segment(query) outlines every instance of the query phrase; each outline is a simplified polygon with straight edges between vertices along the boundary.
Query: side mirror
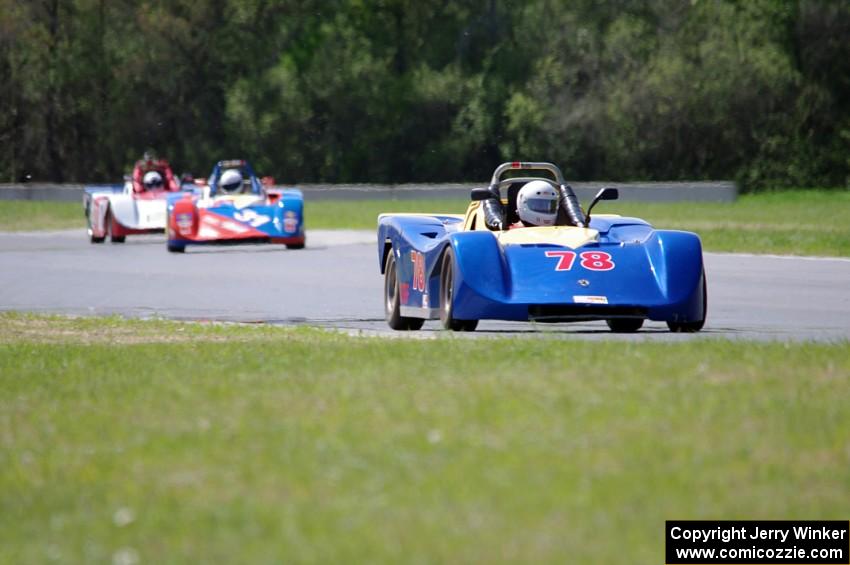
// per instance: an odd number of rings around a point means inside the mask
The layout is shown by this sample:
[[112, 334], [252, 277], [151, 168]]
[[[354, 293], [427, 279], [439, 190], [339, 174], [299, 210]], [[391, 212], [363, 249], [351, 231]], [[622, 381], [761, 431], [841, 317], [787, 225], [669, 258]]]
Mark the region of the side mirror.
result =
[[590, 217], [591, 219], [591, 211], [596, 204], [602, 200], [617, 200], [619, 197], [619, 189], [607, 187], [608, 188], [602, 188], [595, 196], [588, 207], [585, 214], [586, 218], [586, 222], [589, 227]]
[[471, 192], [471, 201], [481, 201], [491, 199], [499, 199], [499, 195], [496, 191], [491, 188], [474, 188]]

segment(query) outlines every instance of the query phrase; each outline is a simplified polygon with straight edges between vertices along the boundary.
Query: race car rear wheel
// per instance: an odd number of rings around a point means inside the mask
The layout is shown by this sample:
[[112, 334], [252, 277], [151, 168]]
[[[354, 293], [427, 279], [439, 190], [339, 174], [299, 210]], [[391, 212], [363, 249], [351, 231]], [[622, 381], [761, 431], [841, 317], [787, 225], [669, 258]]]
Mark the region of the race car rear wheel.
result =
[[385, 266], [385, 316], [388, 324], [392, 329], [401, 331], [418, 330], [422, 327], [425, 319], [400, 316], [400, 300], [398, 279], [394, 254], [391, 249], [387, 256]]
[[169, 242], [167, 242], [167, 249], [169, 252], [176, 253], [184, 253], [185, 251], [185, 245], [174, 245]]
[[454, 283], [454, 261], [452, 249], [448, 248], [443, 257], [441, 268], [440, 295], [440, 317], [443, 328], [448, 330], [457, 331], [466, 331], [470, 332], [475, 330], [478, 324], [478, 320], [459, 320], [454, 317], [453, 301]]
[[639, 318], [636, 319], [632, 318], [617, 318], [606, 320], [606, 323], [613, 333], [633, 333], [637, 331], [642, 327], [644, 320]]
[[703, 270], [701, 283], [702, 289], [702, 294], [703, 308], [702, 319], [688, 322], [680, 322], [668, 321], [667, 324], [671, 332], [680, 333], [692, 333], [700, 331], [703, 328], [707, 314], [707, 283], [705, 273]]

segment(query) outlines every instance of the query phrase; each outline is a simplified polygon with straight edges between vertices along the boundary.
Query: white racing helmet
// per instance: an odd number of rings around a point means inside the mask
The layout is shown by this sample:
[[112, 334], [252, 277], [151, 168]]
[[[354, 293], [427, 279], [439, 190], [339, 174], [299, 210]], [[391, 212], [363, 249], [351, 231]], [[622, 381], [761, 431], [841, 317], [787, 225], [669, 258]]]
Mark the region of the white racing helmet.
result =
[[536, 180], [526, 183], [520, 190], [517, 197], [517, 213], [521, 221], [528, 226], [551, 226], [555, 224], [558, 212], [559, 194], [551, 184], [542, 180]]
[[164, 186], [162, 175], [157, 171], [149, 171], [143, 175], [143, 184], [146, 190], [160, 189]]
[[243, 177], [240, 171], [236, 169], [228, 169], [222, 173], [219, 183], [220, 189], [225, 193], [236, 193], [241, 191], [243, 181]]

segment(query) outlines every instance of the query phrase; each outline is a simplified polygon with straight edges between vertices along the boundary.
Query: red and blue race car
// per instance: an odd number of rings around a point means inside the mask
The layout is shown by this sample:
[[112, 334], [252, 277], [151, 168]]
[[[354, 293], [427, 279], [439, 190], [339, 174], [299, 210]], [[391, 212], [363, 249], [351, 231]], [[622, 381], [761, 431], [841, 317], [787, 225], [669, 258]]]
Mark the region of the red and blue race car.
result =
[[245, 160], [226, 160], [217, 162], [207, 181], [198, 181], [202, 185], [191, 194], [173, 195], [167, 201], [167, 249], [171, 252], [184, 252], [188, 245], [207, 244], [274, 243], [283, 244], [292, 249], [302, 249], [305, 245], [305, 237], [303, 211], [303, 193], [296, 189], [272, 189], [273, 179], [266, 177], [261, 180], [255, 173], [249, 162]]
[[123, 243], [129, 234], [164, 233], [166, 221], [166, 202], [168, 195], [181, 192], [181, 183], [174, 175], [168, 162], [164, 159], [155, 159], [147, 156], [136, 162], [131, 176], [125, 178], [124, 184], [92, 187], [86, 187], [83, 196], [83, 205], [91, 243], [102, 243], [108, 236], [113, 243]]

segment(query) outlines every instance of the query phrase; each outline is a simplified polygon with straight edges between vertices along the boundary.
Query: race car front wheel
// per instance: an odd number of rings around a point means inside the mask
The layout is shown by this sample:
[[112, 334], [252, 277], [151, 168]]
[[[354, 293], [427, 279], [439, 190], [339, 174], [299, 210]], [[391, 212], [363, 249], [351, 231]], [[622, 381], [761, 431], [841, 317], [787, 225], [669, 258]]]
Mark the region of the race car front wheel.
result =
[[99, 244], [104, 242], [105, 238], [105, 236], [103, 236], [99, 237], [94, 235], [94, 232], [92, 226], [91, 228], [91, 223], [89, 220], [89, 226], [88, 231], [90, 239], [90, 243], [95, 244]]
[[400, 316], [400, 307], [399, 286], [395, 259], [393, 249], [387, 255], [385, 266], [385, 314], [388, 325], [393, 329], [402, 331], [415, 330], [420, 330], [424, 323], [424, 319], [418, 318], [406, 317]]
[[85, 210], [89, 237], [92, 244], [96, 244], [103, 243], [105, 239], [104, 235], [100, 237], [94, 235], [94, 230], [92, 224], [92, 220], [91, 216], [92, 212], [90, 203], [87, 203]]
[[126, 235], [116, 235], [116, 231], [115, 226], [116, 226], [116, 222], [110, 208], [107, 208], [106, 216], [105, 221], [106, 229], [112, 243], [124, 243], [126, 239]]
[[440, 317], [443, 328], [448, 330], [457, 331], [466, 331], [470, 332], [475, 330], [478, 324], [478, 320], [459, 320], [454, 317], [454, 262], [452, 249], [448, 248], [443, 257], [441, 268], [441, 273], [440, 296], [441, 301], [440, 308]]

